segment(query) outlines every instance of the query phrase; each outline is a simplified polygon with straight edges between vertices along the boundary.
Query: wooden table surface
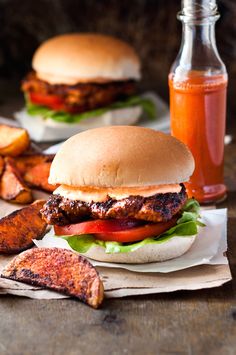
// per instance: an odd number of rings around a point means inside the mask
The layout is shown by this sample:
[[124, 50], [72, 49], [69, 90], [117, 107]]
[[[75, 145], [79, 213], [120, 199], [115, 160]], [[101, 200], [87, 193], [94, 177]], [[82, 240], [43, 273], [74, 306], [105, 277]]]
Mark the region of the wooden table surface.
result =
[[[236, 143], [234, 142], [226, 147], [225, 175], [229, 191], [227, 200], [218, 207], [228, 207], [228, 241], [229, 247], [228, 254], [233, 280], [222, 287], [196, 291], [185, 291], [163, 294], [105, 300], [102, 309], [94, 310], [79, 302], [71, 299], [57, 300], [35, 300], [11, 296], [0, 297], [0, 354], [35, 354], [55, 355], [90, 354], [222, 354], [236, 354]], [[236, 133], [230, 128], [230, 133]]]

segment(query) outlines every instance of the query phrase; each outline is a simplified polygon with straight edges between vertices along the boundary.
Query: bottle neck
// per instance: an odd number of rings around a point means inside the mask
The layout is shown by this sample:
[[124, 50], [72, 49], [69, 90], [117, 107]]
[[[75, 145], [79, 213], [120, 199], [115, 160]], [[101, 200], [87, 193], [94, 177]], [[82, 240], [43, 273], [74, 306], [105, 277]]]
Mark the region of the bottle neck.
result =
[[218, 55], [215, 39], [215, 23], [208, 23], [201, 25], [196, 25], [191, 22], [183, 22], [182, 29], [182, 38], [181, 47], [182, 51], [181, 60], [183, 63], [187, 64], [191, 62], [193, 66], [199, 65], [202, 61], [206, 62], [207, 58], [212, 57], [212, 54]]
[[218, 14], [210, 17], [203, 20], [198, 20], [184, 16], [179, 16], [182, 22], [182, 40], [180, 50], [176, 60], [173, 66], [177, 67], [178, 65], [181, 69], [181, 72], [196, 71], [204, 72], [204, 75], [221, 74], [226, 72], [225, 67], [220, 57], [216, 46], [215, 33], [215, 23], [218, 18]]
[[191, 47], [196, 44], [198, 47], [202, 47], [206, 46], [210, 47], [214, 50], [216, 49], [215, 34], [215, 22], [211, 23], [207, 23], [202, 25], [195, 25], [192, 23], [185, 22], [182, 26], [182, 39], [183, 45]]

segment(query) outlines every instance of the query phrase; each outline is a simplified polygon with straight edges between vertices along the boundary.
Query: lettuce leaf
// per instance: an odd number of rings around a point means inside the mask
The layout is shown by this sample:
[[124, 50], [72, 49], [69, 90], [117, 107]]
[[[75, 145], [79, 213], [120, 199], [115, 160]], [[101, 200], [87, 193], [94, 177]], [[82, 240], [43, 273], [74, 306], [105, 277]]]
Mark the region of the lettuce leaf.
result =
[[26, 103], [27, 113], [33, 116], [39, 115], [46, 119], [50, 118], [58, 122], [74, 123], [78, 123], [82, 120], [87, 119], [93, 117], [99, 116], [111, 110], [118, 109], [133, 107], [137, 106], [141, 106], [143, 110], [147, 115], [149, 119], [156, 119], [156, 108], [154, 104], [150, 99], [139, 96], [131, 96], [125, 100], [116, 102], [106, 107], [100, 108], [85, 112], [77, 114], [72, 114], [61, 111], [55, 111], [44, 106], [36, 105], [29, 101], [29, 100], [26, 96]]
[[189, 199], [186, 203], [182, 210], [182, 215], [178, 220], [176, 225], [161, 235], [153, 238], [148, 238], [143, 240], [139, 242], [130, 243], [106, 242], [98, 240], [94, 236], [89, 234], [83, 235], [61, 236], [61, 238], [65, 239], [73, 250], [81, 253], [85, 253], [93, 246], [98, 246], [104, 247], [106, 253], [122, 253], [135, 251], [145, 245], [150, 244], [158, 244], [163, 243], [167, 241], [176, 236], [189, 237], [197, 234], [198, 230], [198, 226], [205, 226], [199, 219], [200, 219], [199, 211], [200, 207], [197, 201], [193, 199]]

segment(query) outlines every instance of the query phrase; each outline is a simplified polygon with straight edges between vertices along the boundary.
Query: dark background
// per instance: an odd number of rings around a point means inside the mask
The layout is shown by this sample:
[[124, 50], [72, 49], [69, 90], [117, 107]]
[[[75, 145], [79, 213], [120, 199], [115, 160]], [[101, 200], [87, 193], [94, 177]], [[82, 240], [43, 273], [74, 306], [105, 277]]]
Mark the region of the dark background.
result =
[[[81, 31], [82, 32], [99, 32], [117, 36], [133, 45], [139, 53], [143, 63], [143, 74], [142, 89], [153, 89], [168, 101], [168, 91], [167, 78], [170, 67], [179, 49], [181, 37], [181, 24], [176, 19], [176, 14], [182, 4], [180, 0], [67, 0], [0, 0], [0, 81], [1, 85], [0, 94], [7, 92], [11, 95], [19, 93], [20, 80], [30, 68], [31, 59], [34, 51], [41, 42], [48, 38], [61, 33]], [[232, 120], [236, 110], [236, 103], [234, 91], [236, 84], [236, 0], [222, 0], [218, 2], [221, 17], [216, 26], [216, 35], [219, 52], [227, 67], [229, 78], [228, 110]]]

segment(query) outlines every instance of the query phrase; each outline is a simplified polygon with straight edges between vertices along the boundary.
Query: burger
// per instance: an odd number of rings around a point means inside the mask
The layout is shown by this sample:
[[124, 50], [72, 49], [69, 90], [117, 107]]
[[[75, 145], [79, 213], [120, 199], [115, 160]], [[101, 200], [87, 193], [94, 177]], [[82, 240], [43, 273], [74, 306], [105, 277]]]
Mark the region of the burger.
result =
[[64, 142], [54, 159], [51, 167], [49, 179], [50, 184], [60, 184], [45, 204], [41, 212], [45, 221], [54, 227], [55, 240], [64, 239], [72, 249], [88, 257], [99, 261], [123, 263], [142, 263], [162, 261], [177, 257], [185, 253], [192, 245], [198, 232], [199, 220], [199, 204], [193, 199], [188, 199], [184, 184], [194, 171], [194, 160], [188, 148], [181, 142], [172, 136], [147, 128], [131, 126], [112, 126], [89, 130], [78, 134]]
[[90, 128], [111, 125], [131, 125], [137, 122], [144, 110], [151, 117], [155, 117], [155, 106], [149, 99], [137, 95], [137, 83], [141, 78], [141, 65], [138, 55], [130, 45], [116, 38], [99, 34], [84, 34], [75, 33], [57, 36], [48, 40], [39, 46], [33, 57], [32, 64], [33, 70], [25, 78], [22, 83], [22, 89], [25, 95], [26, 108], [14, 115], [27, 129], [32, 122], [36, 125], [40, 124], [48, 127], [51, 131], [52, 138], [59, 139], [67, 138], [76, 132]]

